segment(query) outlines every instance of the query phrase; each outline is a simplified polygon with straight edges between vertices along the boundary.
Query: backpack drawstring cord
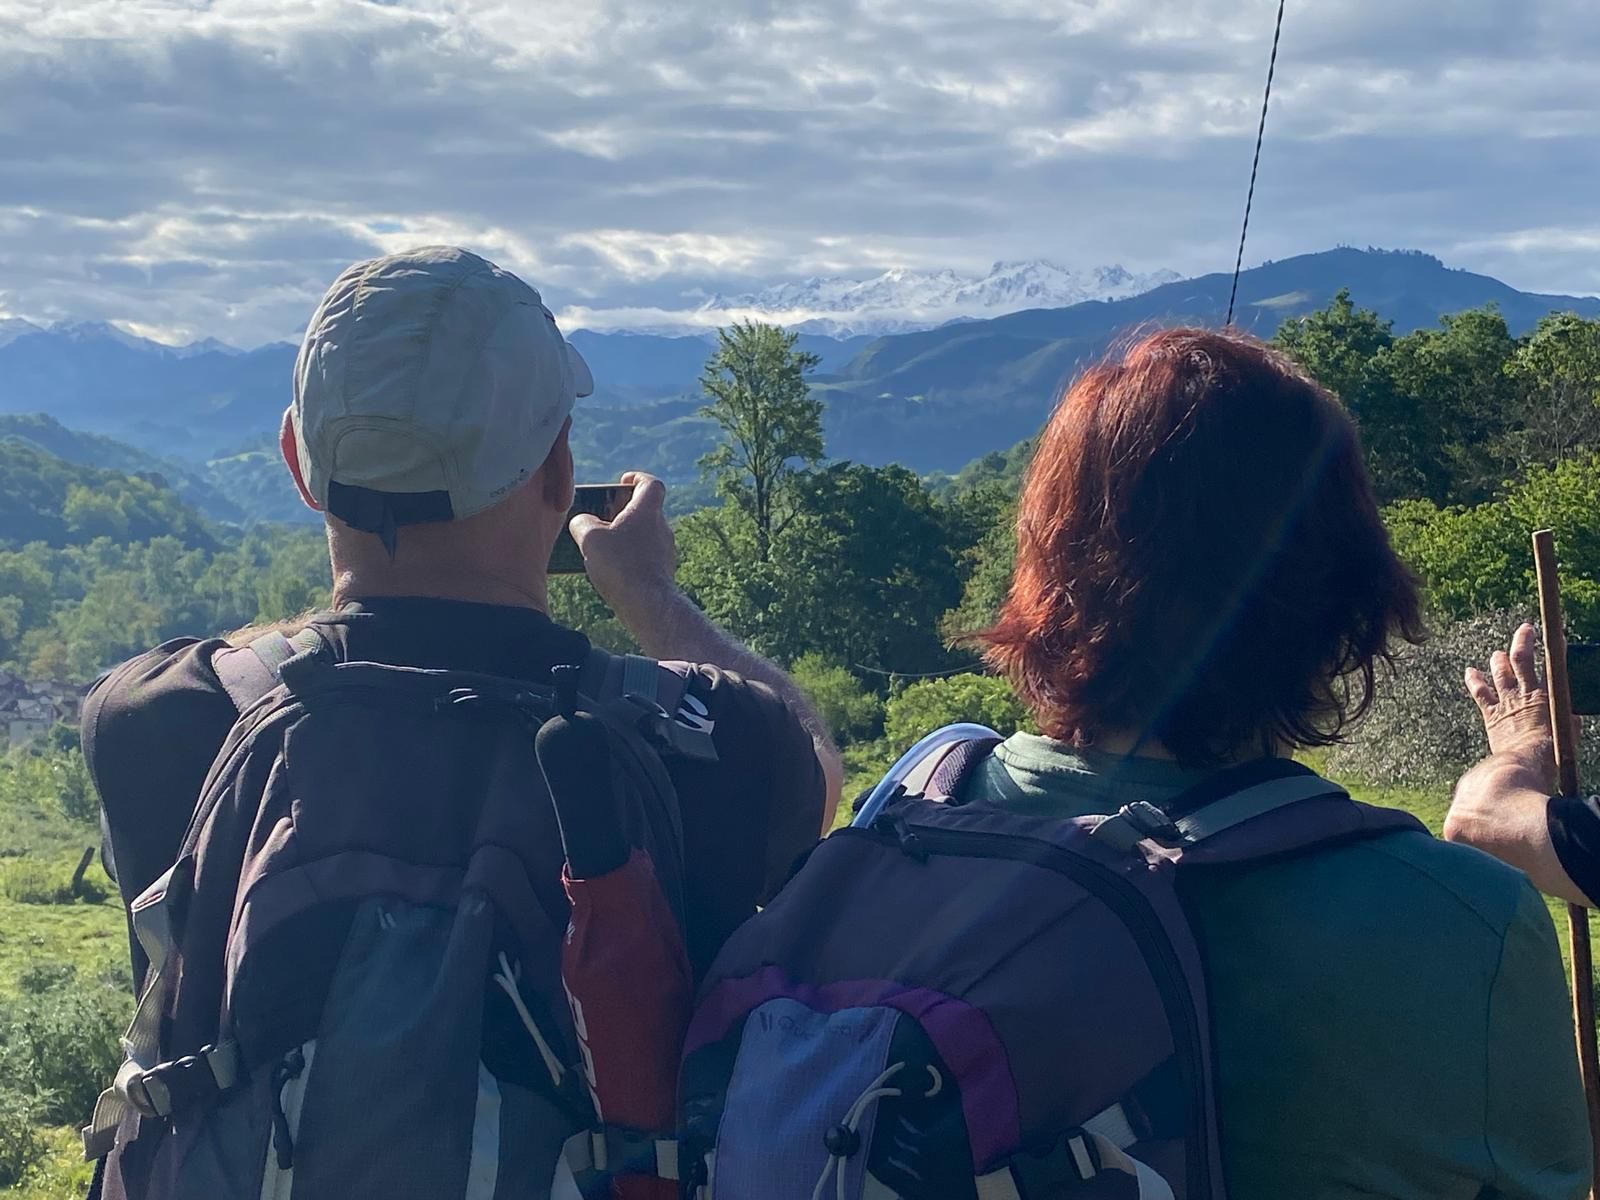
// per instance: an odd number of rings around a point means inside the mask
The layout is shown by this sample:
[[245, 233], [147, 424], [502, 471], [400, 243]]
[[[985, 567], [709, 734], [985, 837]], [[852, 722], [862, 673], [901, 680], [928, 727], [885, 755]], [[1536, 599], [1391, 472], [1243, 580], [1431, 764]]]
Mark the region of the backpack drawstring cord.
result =
[[[846, 1181], [845, 1160], [860, 1149], [860, 1126], [871, 1106], [883, 1098], [904, 1096], [904, 1088], [886, 1086], [907, 1065], [902, 1062], [888, 1066], [853, 1102], [842, 1121], [827, 1132], [824, 1141], [830, 1155], [813, 1190], [812, 1200], [822, 1200], [830, 1177], [834, 1177], [837, 1200], [846, 1200]], [[932, 1098], [942, 1092], [943, 1078], [936, 1068], [928, 1063], [927, 1067], [932, 1083], [924, 1098]]]
[[283, 1101], [283, 1091], [290, 1082], [300, 1077], [306, 1067], [303, 1051], [298, 1047], [288, 1052], [280, 1062], [275, 1066], [271, 1080], [272, 1110], [271, 1114], [273, 1147], [279, 1169], [285, 1171], [292, 1169], [294, 1152], [293, 1136]]

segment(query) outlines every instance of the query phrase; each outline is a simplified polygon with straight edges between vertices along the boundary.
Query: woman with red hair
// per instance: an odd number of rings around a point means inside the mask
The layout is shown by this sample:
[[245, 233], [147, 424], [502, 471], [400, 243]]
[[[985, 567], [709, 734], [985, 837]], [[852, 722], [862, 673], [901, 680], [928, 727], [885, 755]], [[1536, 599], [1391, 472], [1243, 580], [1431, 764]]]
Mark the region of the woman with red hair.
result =
[[[1389, 547], [1353, 424], [1336, 400], [1268, 346], [1234, 333], [1178, 329], [1148, 334], [1075, 380], [1045, 428], [1020, 501], [1014, 581], [994, 627], [978, 635], [990, 664], [1014, 683], [1043, 733], [1012, 736], [977, 770], [967, 798], [1053, 816], [1111, 813], [1141, 799], [1159, 807], [1222, 767], [1335, 743], [1367, 706], [1392, 640], [1421, 636], [1417, 584]], [[1186, 871], [1183, 898], [1202, 950], [1210, 995], [1223, 1154], [1231, 1199], [1583, 1197], [1589, 1189], [1589, 1140], [1556, 939], [1544, 904], [1522, 876], [1484, 855], [1413, 832], [1397, 832], [1246, 866]]]

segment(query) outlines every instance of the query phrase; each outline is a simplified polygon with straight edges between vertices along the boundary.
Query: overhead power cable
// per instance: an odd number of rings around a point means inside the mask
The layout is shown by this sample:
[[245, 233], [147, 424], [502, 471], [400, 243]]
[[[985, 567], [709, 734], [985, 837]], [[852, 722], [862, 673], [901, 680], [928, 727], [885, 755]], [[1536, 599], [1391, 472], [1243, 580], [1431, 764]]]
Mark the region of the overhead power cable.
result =
[[1243, 219], [1225, 324], [1232, 324], [1258, 170], [1285, 8], [1286, 0], [1279, 0], [1277, 15], [1262, 106]]

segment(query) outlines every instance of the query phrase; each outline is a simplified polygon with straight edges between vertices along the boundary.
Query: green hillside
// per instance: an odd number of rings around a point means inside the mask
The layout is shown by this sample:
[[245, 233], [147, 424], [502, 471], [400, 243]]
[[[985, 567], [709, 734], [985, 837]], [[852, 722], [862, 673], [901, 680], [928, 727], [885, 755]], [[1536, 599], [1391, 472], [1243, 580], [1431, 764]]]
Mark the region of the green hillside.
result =
[[0, 548], [17, 548], [35, 541], [54, 547], [83, 545], [103, 536], [117, 542], [144, 541], [160, 536], [171, 536], [187, 547], [210, 547], [215, 541], [204, 520], [161, 480], [128, 475], [120, 471], [71, 463], [28, 442], [5, 438], [0, 441]]

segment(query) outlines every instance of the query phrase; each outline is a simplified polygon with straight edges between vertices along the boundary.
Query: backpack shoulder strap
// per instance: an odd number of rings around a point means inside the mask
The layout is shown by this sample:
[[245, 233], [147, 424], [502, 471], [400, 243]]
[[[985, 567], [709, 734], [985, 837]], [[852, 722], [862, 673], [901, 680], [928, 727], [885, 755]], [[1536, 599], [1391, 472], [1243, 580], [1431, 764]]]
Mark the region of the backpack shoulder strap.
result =
[[657, 747], [681, 757], [713, 762], [718, 758], [712, 738], [700, 722], [681, 719], [680, 711], [689, 687], [689, 664], [665, 663], [640, 655], [613, 655], [592, 645], [580, 668], [578, 691], [604, 709], [619, 711], [619, 706], [634, 706]]
[[212, 666], [238, 713], [242, 713], [279, 685], [284, 664], [303, 653], [321, 651], [327, 644], [314, 626], [307, 626], [291, 638], [276, 630], [269, 631], [242, 646], [225, 648], [212, 655]]
[[1273, 811], [1316, 798], [1350, 799], [1344, 788], [1289, 758], [1267, 758], [1249, 762], [1217, 773], [1161, 807], [1184, 842], [1198, 843]]
[[908, 791], [921, 793], [928, 798], [951, 804], [959, 801], [973, 775], [990, 756], [1003, 739], [996, 737], [962, 740], [937, 752], [915, 768], [907, 780]]
[[[1145, 839], [1179, 849], [1184, 861], [1224, 862], [1242, 861], [1305, 849], [1324, 842], [1401, 830], [1425, 829], [1411, 814], [1355, 803], [1344, 788], [1291, 759], [1261, 759], [1219, 772], [1162, 806], [1140, 801], [1127, 805], [1093, 829], [1094, 837], [1129, 851]], [[1275, 813], [1315, 801], [1292, 821], [1265, 820]]]
[[851, 805], [854, 814], [853, 825], [866, 826], [874, 823], [886, 805], [901, 796], [914, 795], [947, 803], [959, 797], [973, 769], [986, 758], [1003, 739], [991, 729], [975, 723], [957, 723], [934, 731], [906, 751], [883, 778], [872, 788], [858, 796]]

